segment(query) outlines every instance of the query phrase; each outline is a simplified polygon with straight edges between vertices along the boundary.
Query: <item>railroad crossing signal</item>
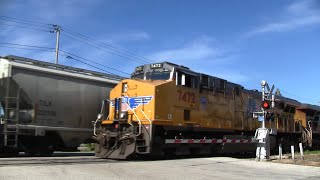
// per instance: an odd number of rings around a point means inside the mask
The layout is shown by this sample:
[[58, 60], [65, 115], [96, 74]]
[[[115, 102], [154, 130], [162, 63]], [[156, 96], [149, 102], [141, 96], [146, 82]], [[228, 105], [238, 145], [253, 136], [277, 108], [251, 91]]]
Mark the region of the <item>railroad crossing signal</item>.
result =
[[261, 106], [264, 110], [270, 109], [271, 107], [271, 102], [268, 100], [263, 100]]

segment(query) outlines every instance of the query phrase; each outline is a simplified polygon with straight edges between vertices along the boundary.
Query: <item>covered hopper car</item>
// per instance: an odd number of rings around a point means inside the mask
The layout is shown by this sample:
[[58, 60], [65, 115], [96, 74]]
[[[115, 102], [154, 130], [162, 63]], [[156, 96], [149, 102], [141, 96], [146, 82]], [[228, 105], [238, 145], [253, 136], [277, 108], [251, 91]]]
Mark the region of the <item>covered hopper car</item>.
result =
[[79, 144], [91, 139], [93, 128], [92, 121], [100, 111], [102, 100], [108, 98], [109, 92], [122, 78], [122, 77], [76, 68], [19, 57], [13, 56], [0, 57], [0, 152], [0, 156], [14, 155], [20, 151], [30, 154], [50, 154], [55, 150], [73, 150], [77, 148]]
[[[253, 112], [261, 111], [261, 92], [246, 89], [240, 85], [223, 79], [195, 72], [186, 67], [167, 62], [148, 64], [136, 68], [131, 79], [124, 79], [117, 86], [111, 90], [110, 99], [104, 101], [101, 113], [99, 114], [95, 124], [96, 156], [103, 158], [124, 159], [140, 156], [186, 155], [193, 154], [197, 155], [206, 154], [248, 152], [254, 152], [256, 148], [255, 131], [260, 126], [260, 122], [253, 118]], [[318, 123], [320, 110], [318, 106], [304, 105], [295, 100], [284, 97], [278, 94], [275, 107], [268, 112], [266, 126], [271, 129], [271, 149], [280, 143], [287, 144], [302, 142], [309, 147], [317, 145], [316, 141], [319, 137]]]

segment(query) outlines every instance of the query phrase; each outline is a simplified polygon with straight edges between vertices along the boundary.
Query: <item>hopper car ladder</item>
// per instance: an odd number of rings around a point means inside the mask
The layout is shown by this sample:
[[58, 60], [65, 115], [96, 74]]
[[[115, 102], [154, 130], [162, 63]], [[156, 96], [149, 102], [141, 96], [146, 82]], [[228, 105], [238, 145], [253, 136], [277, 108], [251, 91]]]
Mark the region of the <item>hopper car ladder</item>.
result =
[[[6, 95], [4, 98], [5, 107], [4, 108], [4, 146], [7, 147], [17, 148], [18, 144], [18, 136], [19, 130], [18, 126], [19, 120], [19, 106], [20, 88], [18, 88], [16, 97], [10, 97], [9, 94], [9, 83], [7, 83], [7, 90]], [[13, 112], [14, 116], [10, 113]]]

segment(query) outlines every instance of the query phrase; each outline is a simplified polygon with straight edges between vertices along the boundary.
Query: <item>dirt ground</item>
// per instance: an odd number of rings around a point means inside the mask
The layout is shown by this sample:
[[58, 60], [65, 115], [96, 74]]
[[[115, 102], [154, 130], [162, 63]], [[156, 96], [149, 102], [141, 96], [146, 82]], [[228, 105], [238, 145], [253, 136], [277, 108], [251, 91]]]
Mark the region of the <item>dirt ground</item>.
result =
[[320, 167], [320, 154], [308, 154], [304, 155], [304, 159], [302, 161], [300, 155], [300, 154], [295, 154], [295, 159], [293, 162], [291, 155], [284, 155], [282, 160], [276, 159], [279, 157], [275, 156], [273, 157], [271, 161], [277, 163], [292, 164], [308, 166], [315, 166]]

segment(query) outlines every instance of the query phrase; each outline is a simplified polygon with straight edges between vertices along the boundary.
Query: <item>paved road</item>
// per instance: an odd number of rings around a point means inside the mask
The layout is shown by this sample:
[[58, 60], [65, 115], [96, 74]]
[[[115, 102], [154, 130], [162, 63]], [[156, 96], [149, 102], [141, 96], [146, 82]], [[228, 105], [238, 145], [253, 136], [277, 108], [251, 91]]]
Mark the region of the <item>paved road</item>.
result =
[[150, 179], [154, 180], [159, 179], [224, 179], [275, 179], [279, 180], [286, 179], [320, 179], [320, 168], [316, 167], [299, 166], [295, 165], [278, 164], [267, 162], [256, 162], [252, 160], [239, 159], [223, 157], [184, 159], [149, 161], [119, 161], [98, 159], [92, 156], [70, 156], [66, 157], [62, 155], [61, 157], [46, 157], [34, 158], [30, 157], [10, 158], [4, 158], [0, 159], [0, 180], [30, 179], [58, 179], [62, 180], [67, 179], [74, 179], [78, 180], [85, 179], [93, 180], [98, 179]]

